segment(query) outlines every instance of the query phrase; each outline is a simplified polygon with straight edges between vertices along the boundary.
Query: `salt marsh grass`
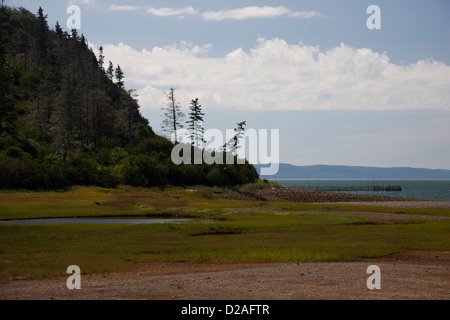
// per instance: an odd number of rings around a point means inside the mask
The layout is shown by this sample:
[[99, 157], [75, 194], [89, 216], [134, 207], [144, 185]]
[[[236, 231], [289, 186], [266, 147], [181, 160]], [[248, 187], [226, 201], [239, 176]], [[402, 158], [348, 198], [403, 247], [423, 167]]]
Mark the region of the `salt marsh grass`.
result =
[[[390, 221], [375, 221], [351, 214], [357, 211], [386, 212], [388, 208], [372, 206], [336, 204], [305, 204], [301, 203], [244, 201], [216, 199], [205, 190], [194, 192], [181, 189], [157, 190], [123, 187], [112, 189], [78, 187], [65, 192], [22, 192], [0, 194], [0, 219], [91, 216], [155, 216], [207, 218], [208, 222], [197, 220], [181, 224], [172, 223], [137, 225], [128, 224], [100, 225], [89, 224], [31, 225], [12, 225], [0, 224], [0, 282], [18, 279], [63, 276], [68, 265], [75, 264], [80, 266], [82, 273], [106, 272], [131, 267], [134, 263], [162, 261], [167, 262], [184, 261], [191, 262], [214, 261], [274, 261], [283, 262], [306, 261], [348, 261], [363, 258], [388, 256], [395, 253], [413, 250], [450, 250], [450, 220], [408, 220], [397, 223]], [[431, 213], [449, 216], [449, 209], [427, 209], [395, 208], [395, 210], [411, 214]], [[315, 215], [314, 211], [329, 213]]]

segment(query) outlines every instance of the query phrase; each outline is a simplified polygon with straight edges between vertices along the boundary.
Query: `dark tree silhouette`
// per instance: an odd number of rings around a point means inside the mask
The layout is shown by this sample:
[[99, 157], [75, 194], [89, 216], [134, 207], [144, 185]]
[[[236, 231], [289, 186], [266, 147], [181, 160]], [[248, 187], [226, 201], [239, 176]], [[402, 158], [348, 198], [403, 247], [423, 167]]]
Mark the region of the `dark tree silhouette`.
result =
[[114, 69], [113, 64], [110, 60], [109, 63], [106, 73], [106, 74], [109, 80], [112, 80], [114, 76]]
[[202, 142], [204, 142], [203, 137], [204, 133], [203, 122], [203, 118], [204, 114], [201, 106], [198, 102], [198, 98], [191, 100], [190, 111], [188, 115], [189, 119], [186, 123], [189, 125], [188, 127], [191, 132], [191, 145], [196, 147], [200, 147]]
[[164, 131], [174, 135], [174, 142], [178, 144], [177, 130], [183, 127], [182, 121], [184, 120], [185, 116], [183, 112], [181, 111], [181, 107], [178, 103], [175, 97], [175, 89], [171, 87], [169, 91], [166, 95], [167, 100], [166, 107], [163, 108], [165, 117], [162, 122], [162, 127]]
[[124, 87], [124, 83], [123, 78], [124, 78], [124, 74], [121, 68], [120, 69], [120, 65], [118, 65], [115, 71], [115, 75], [117, 82], [115, 83], [119, 86], [118, 87], [122, 89]]

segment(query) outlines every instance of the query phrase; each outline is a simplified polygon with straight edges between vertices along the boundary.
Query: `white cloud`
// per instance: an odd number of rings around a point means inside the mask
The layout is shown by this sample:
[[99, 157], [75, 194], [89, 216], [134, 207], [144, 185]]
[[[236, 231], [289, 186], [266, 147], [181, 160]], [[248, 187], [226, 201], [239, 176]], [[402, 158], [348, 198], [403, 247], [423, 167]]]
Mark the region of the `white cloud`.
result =
[[315, 11], [301, 11], [299, 12], [289, 12], [288, 16], [295, 17], [304, 18], [306, 19], [316, 17], [320, 17], [324, 16], [319, 12]]
[[217, 21], [229, 19], [232, 20], [243, 20], [251, 18], [271, 18], [278, 17], [286, 15], [293, 17], [307, 18], [311, 18], [315, 16], [321, 16], [318, 12], [313, 11], [307, 12], [293, 12], [289, 9], [284, 6], [275, 7], [267, 6], [260, 7], [256, 6], [250, 6], [242, 8], [226, 10], [216, 11], [210, 11], [202, 13], [201, 16], [206, 20], [210, 20]]
[[[286, 16], [298, 18], [311, 18], [321, 16], [321, 13], [314, 11], [306, 11], [294, 12], [284, 6], [275, 7], [267, 6], [257, 7], [259, 6], [249, 6], [243, 8], [204, 12], [199, 15], [205, 20], [213, 21], [228, 20], [243, 20], [253, 18], [271, 18], [283, 16]], [[158, 8], [150, 7], [146, 9], [149, 14], [160, 17], [178, 16], [180, 18], [187, 16], [194, 16], [200, 13], [197, 10], [189, 6], [190, 7], [178, 8]], [[128, 5], [113, 5], [115, 4], [109, 6], [108, 10], [115, 11], [132, 11], [144, 9], [143, 7], [132, 6]], [[73, 0], [71, 1], [87, 2], [92, 2], [95, 0]]]
[[425, 109], [450, 109], [450, 67], [444, 63], [431, 60], [421, 60], [405, 66], [391, 63], [386, 53], [378, 53], [366, 48], [355, 48], [344, 44], [325, 51], [301, 43], [291, 44], [277, 38], [268, 40], [260, 38], [254, 48], [248, 51], [239, 48], [222, 57], [212, 58], [208, 56], [211, 45], [199, 46], [183, 42], [181, 44], [138, 51], [123, 43], [116, 45], [103, 45], [106, 61], [111, 60], [115, 65], [120, 64], [125, 73], [126, 86], [140, 90], [140, 103], [144, 109], [159, 109], [164, 96], [163, 92], [171, 87], [176, 87], [180, 99], [186, 107], [191, 99], [198, 97], [206, 108], [226, 108], [238, 110], [398, 110]]
[[186, 7], [184, 8], [148, 8], [147, 12], [153, 15], [161, 17], [172, 16], [176, 16], [183, 17], [186, 15], [196, 15], [198, 11], [191, 7]]
[[113, 11], [130, 11], [139, 10], [140, 8], [141, 7], [126, 5], [110, 5], [108, 9], [108, 10]]
[[210, 11], [202, 13], [202, 17], [206, 20], [215, 20], [215, 21], [228, 19], [237, 20], [242, 20], [250, 18], [270, 18], [288, 14], [290, 11], [289, 9], [283, 6], [277, 7], [264, 6], [264, 7], [251, 6], [247, 7], [236, 9], [217, 11]]
[[77, 4], [81, 4], [91, 6], [95, 3], [95, 0], [70, 0], [69, 3], [70, 5]]

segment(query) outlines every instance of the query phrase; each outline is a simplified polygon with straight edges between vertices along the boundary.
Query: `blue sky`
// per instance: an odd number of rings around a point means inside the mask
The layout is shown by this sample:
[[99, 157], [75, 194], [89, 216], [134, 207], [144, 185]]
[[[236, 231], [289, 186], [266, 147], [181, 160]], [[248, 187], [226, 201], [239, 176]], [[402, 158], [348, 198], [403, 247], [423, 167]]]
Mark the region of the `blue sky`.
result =
[[[47, 0], [43, 1], [7, 0], [6, 5], [21, 6], [35, 13], [41, 5], [52, 28], [57, 20], [64, 28], [69, 15], [65, 10], [73, 3], [81, 8], [81, 30], [95, 51], [102, 45], [106, 58], [124, 70], [126, 88], [138, 90], [141, 112], [159, 133], [165, 90], [175, 86], [177, 96], [186, 113], [191, 99], [198, 98], [205, 112], [205, 128], [233, 129], [238, 121], [247, 120], [247, 128], [280, 129], [280, 161], [297, 165], [330, 164], [391, 167], [402, 166], [450, 169], [450, 0], [415, 1], [407, 0], [385, 1], [378, 0], [256, 1], [167, 1]], [[368, 5], [379, 5], [381, 12], [381, 30], [368, 30], [366, 20], [371, 16], [366, 12]]]

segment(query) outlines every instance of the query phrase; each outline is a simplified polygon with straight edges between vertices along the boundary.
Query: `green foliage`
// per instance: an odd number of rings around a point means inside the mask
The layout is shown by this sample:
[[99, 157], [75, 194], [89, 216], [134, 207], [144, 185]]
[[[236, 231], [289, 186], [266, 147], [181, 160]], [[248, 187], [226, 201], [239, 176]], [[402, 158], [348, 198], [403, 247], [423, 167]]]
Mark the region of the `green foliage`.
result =
[[203, 137], [204, 133], [203, 122], [203, 118], [204, 114], [201, 107], [198, 102], [198, 98], [191, 100], [190, 111], [188, 115], [190, 119], [187, 121], [188, 127], [191, 132], [191, 144], [196, 147], [200, 147], [202, 142], [204, 142]]
[[119, 65], [118, 65], [115, 71], [115, 76], [117, 80], [116, 84], [117, 84], [119, 88], [123, 88], [124, 84], [123, 80], [124, 76], [124, 74]]
[[[0, 189], [52, 189], [75, 185], [94, 185], [111, 188], [121, 184], [149, 187], [184, 186], [203, 184], [223, 186], [253, 182], [259, 177], [251, 165], [174, 165], [171, 160], [171, 152], [174, 144], [166, 138], [156, 135], [150, 126], [148, 120], [142, 117], [132, 89], [124, 90], [124, 73], [119, 65], [115, 70], [111, 61], [105, 71], [103, 49], [99, 57], [100, 61], [88, 47], [87, 40], [74, 29], [70, 34], [63, 32], [58, 22], [54, 32], [48, 28], [47, 17], [41, 7], [35, 15], [22, 8], [1, 7], [0, 15]], [[171, 88], [168, 107], [171, 116], [175, 110], [175, 116], [168, 129], [181, 127], [182, 115]], [[195, 121], [201, 121], [202, 113], [196, 99]], [[115, 75], [116, 83], [112, 82]]]
[[217, 166], [216, 166], [209, 170], [209, 171], [206, 176], [206, 184], [212, 186], [221, 186], [225, 185], [226, 186], [230, 184], [230, 182], [227, 176], [223, 169]]

